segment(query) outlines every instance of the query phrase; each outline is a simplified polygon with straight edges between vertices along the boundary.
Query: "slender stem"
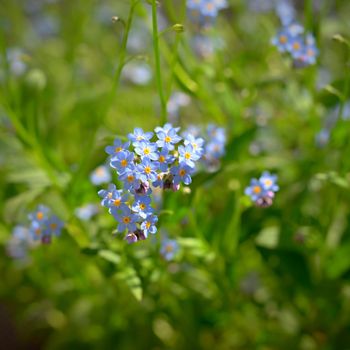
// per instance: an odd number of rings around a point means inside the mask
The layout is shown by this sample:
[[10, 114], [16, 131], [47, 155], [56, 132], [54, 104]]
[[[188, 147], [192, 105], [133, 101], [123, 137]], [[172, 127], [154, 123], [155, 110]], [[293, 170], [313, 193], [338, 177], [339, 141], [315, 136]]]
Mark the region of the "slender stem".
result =
[[130, 7], [130, 11], [129, 12], [127, 21], [126, 21], [124, 33], [120, 50], [118, 66], [114, 75], [113, 80], [111, 92], [110, 99], [108, 102], [108, 109], [113, 98], [116, 92], [119, 85], [121, 73], [123, 68], [125, 64], [126, 50], [128, 39], [129, 34], [132, 23], [135, 6], [137, 3], [137, 1], [133, 0]]
[[159, 42], [157, 18], [156, 0], [152, 0], [152, 15], [153, 37], [153, 41], [154, 51], [156, 70], [156, 74], [157, 86], [160, 100], [161, 104], [161, 124], [165, 124], [166, 122], [166, 103], [164, 94], [163, 90], [161, 73], [160, 62]]

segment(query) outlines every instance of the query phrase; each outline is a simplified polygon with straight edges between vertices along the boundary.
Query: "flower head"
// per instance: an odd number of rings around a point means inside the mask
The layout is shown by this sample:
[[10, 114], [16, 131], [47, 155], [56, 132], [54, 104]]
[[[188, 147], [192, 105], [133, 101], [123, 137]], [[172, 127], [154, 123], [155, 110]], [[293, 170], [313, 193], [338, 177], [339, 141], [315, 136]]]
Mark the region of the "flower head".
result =
[[112, 156], [113, 156], [122, 151], [128, 150], [129, 146], [130, 146], [130, 142], [127, 142], [123, 143], [120, 139], [116, 138], [112, 146], [107, 146], [105, 149], [106, 153]]
[[128, 168], [134, 164], [133, 162], [134, 158], [134, 153], [132, 152], [126, 151], [122, 151], [118, 153], [112, 158], [110, 163], [111, 167], [117, 169], [118, 174], [123, 174]]
[[168, 261], [173, 260], [179, 249], [179, 246], [176, 240], [166, 238], [162, 240], [160, 253], [164, 258], [164, 259]]
[[160, 126], [155, 129], [157, 137], [158, 137], [157, 146], [161, 148], [165, 148], [169, 150], [169, 151], [174, 150], [174, 145], [181, 141], [181, 137], [177, 134], [177, 130], [178, 132], [179, 128], [173, 128], [171, 124], [167, 122], [162, 129]]
[[171, 168], [171, 173], [173, 176], [173, 182], [175, 185], [179, 185], [182, 181], [185, 185], [189, 185], [192, 181], [191, 175], [193, 172], [193, 168], [184, 163], [181, 163], [177, 166], [175, 166]]
[[107, 166], [103, 165], [99, 166], [90, 174], [90, 181], [95, 185], [99, 185], [105, 183], [107, 183], [111, 181], [111, 175]]
[[135, 128], [133, 133], [129, 133], [128, 135], [128, 139], [132, 142], [134, 147], [136, 147], [140, 141], [149, 141], [153, 136], [153, 132], [144, 132], [142, 128]]
[[262, 207], [266, 207], [271, 205], [274, 197], [274, 193], [278, 191], [279, 189], [278, 185], [276, 184], [277, 176], [270, 173], [266, 171], [261, 175], [259, 179], [252, 179], [249, 186], [245, 190], [245, 194], [249, 196], [254, 201], [256, 205]]

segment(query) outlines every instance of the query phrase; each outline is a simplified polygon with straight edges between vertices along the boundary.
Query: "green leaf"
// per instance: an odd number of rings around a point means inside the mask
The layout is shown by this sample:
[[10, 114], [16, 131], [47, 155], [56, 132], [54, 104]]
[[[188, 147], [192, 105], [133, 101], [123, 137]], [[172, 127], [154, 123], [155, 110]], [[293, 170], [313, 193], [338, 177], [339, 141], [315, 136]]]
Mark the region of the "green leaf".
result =
[[335, 250], [333, 255], [330, 257], [325, 265], [326, 272], [329, 277], [333, 279], [337, 279], [338, 278], [346, 272], [350, 267], [349, 250], [350, 252], [350, 245], [348, 242], [348, 244], [340, 246]]
[[134, 268], [130, 267], [129, 267], [124, 270], [120, 272], [118, 272], [115, 276], [116, 279], [125, 283], [129, 288], [132, 294], [136, 299], [136, 300], [141, 301], [143, 295], [142, 284], [141, 286], [141, 281]]
[[276, 226], [272, 226], [263, 229], [256, 238], [255, 240], [257, 245], [267, 248], [271, 249], [275, 248], [278, 244], [280, 231], [280, 228]]
[[114, 252], [109, 250], [100, 250], [98, 253], [99, 256], [110, 262], [115, 264], [119, 264], [121, 260], [120, 256]]

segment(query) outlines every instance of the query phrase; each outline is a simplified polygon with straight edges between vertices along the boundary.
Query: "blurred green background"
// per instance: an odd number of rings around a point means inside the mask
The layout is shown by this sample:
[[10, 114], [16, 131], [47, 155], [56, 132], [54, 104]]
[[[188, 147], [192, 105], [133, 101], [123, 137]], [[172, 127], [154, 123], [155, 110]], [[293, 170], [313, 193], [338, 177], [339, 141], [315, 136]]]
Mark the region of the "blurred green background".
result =
[[[182, 91], [191, 98], [189, 105], [180, 109], [176, 123], [183, 127], [216, 123], [227, 130], [228, 141], [220, 169], [212, 173], [201, 171], [194, 177], [190, 190], [167, 194], [156, 237], [130, 246], [113, 232], [117, 224], [103, 208], [89, 221], [80, 220], [75, 214], [75, 209], [87, 203], [99, 203], [98, 187], [92, 184], [89, 177], [92, 171], [106, 160], [104, 149], [118, 135], [126, 135], [136, 127], [152, 130], [161, 123], [161, 105], [157, 90], [153, 49], [151, 4], [146, 1], [138, 1], [130, 18], [131, 0], [0, 0], [0, 252], [0, 348], [9, 349], [318, 349], [350, 349], [350, 113], [346, 104], [349, 99], [350, 2], [345, 0], [301, 1], [295, 3], [298, 20], [316, 36], [320, 54], [316, 65], [297, 70], [269, 42], [281, 26], [273, 10], [261, 11], [253, 4], [267, 1], [230, 0], [228, 8], [220, 12], [215, 25], [203, 34], [213, 42], [214, 53], [199, 56], [193, 48], [196, 29], [186, 14], [185, 0], [159, 0], [158, 8], [159, 42], [163, 94], [167, 102], [174, 91]], [[64, 232], [49, 245], [42, 245], [30, 250], [24, 262], [9, 256], [7, 246], [14, 226], [26, 222], [27, 214], [40, 203], [44, 203], [65, 222]], [[271, 208], [256, 208], [244, 195], [244, 188], [265, 169], [278, 174], [280, 189]], [[173, 260], [167, 261], [159, 253], [161, 239], [166, 235], [177, 240], [180, 248]], [[133, 69], [141, 65], [146, 73], [140, 85]], [[172, 30], [174, 24], [184, 24], [184, 33]], [[330, 136], [320, 141], [319, 132], [326, 128]], [[125, 52], [125, 29], [132, 20]]]

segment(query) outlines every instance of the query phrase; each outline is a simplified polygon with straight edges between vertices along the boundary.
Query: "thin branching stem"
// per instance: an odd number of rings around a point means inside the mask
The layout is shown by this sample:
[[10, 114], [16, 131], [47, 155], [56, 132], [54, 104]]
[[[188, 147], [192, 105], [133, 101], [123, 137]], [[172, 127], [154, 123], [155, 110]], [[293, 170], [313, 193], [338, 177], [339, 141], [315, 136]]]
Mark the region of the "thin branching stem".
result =
[[157, 19], [157, 15], [156, 0], [152, 0], [152, 17], [153, 37], [153, 41], [155, 61], [156, 75], [157, 87], [159, 95], [161, 106], [161, 124], [164, 124], [166, 121], [166, 102], [164, 93], [163, 89], [161, 72], [160, 61], [159, 40]]

